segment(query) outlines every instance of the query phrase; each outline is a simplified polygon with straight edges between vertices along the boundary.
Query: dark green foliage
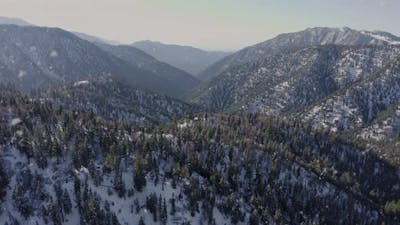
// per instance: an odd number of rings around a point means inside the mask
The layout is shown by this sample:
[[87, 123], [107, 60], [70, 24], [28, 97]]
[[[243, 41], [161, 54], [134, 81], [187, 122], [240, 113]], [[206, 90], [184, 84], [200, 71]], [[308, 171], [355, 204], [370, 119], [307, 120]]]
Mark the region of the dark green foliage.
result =
[[144, 221], [143, 217], [140, 217], [140, 219], [138, 225], [146, 225]]
[[2, 163], [3, 163], [2, 159], [0, 159], [0, 203], [7, 193], [6, 191], [8, 183], [9, 183], [8, 177], [4, 170]]
[[122, 174], [119, 168], [116, 172], [115, 177], [114, 184], [114, 188], [118, 194], [119, 197], [121, 197], [125, 196], [126, 190], [124, 182], [122, 178]]
[[137, 191], [141, 192], [146, 185], [146, 170], [147, 162], [146, 164], [144, 157], [143, 159], [140, 155], [136, 155], [136, 157], [134, 163], [133, 177], [134, 179], [134, 186]]
[[64, 189], [62, 197], [62, 203], [63, 209], [66, 214], [70, 214], [72, 209], [72, 204], [71, 199], [67, 190], [65, 189]]
[[166, 225], [168, 221], [168, 216], [167, 207], [165, 199], [164, 199], [162, 204], [161, 205], [160, 216], [161, 224]]
[[153, 216], [153, 221], [156, 222], [158, 221], [158, 205], [157, 201], [158, 201], [157, 195], [154, 193], [147, 197], [146, 198], [146, 207]]

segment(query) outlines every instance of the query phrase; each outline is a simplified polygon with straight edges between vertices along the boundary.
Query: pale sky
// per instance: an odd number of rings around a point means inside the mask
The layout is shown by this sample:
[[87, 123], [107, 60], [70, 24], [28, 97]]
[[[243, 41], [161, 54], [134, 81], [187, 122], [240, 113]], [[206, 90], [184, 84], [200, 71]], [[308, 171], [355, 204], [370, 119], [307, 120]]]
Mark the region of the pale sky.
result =
[[400, 0], [0, 0], [0, 16], [21, 18], [37, 25], [57, 27], [69, 30], [81, 32], [124, 43], [130, 43], [140, 40], [152, 40], [175, 44], [190, 45], [206, 49], [221, 50], [234, 50], [266, 40], [281, 33], [298, 31], [310, 27], [320, 26], [339, 27], [347, 26], [356, 29], [379, 30], [388, 31], [396, 35], [400, 35]]

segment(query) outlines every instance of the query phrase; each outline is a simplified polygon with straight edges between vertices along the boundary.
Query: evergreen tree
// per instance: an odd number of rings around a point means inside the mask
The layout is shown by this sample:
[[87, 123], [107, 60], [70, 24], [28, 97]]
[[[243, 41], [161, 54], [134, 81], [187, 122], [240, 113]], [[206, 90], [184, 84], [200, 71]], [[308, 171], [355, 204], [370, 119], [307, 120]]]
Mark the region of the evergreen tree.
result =
[[146, 225], [144, 221], [143, 217], [140, 217], [138, 224], [139, 225]]
[[171, 199], [170, 198], [171, 210], [171, 215], [175, 215], [176, 211], [176, 206], [175, 203], [176, 205], [175, 200], [176, 202], [175, 198], [174, 193]]
[[82, 207], [81, 202], [81, 187], [79, 178], [75, 176], [74, 179], [74, 190], [76, 202], [77, 205], [79, 210], [80, 211]]
[[64, 212], [67, 214], [71, 213], [72, 207], [72, 203], [68, 192], [67, 189], [64, 189], [62, 197], [62, 201]]
[[134, 186], [137, 191], [141, 192], [146, 185], [146, 164], [143, 158], [139, 155], [137, 155], [134, 162], [134, 171], [133, 169], [134, 175]]
[[2, 162], [3, 163], [2, 159], [0, 159], [0, 203], [6, 194], [7, 184], [8, 186], [9, 181], [7, 176], [4, 170], [3, 166]]
[[156, 194], [154, 193], [150, 194], [146, 199], [146, 208], [152, 213], [153, 217], [153, 221], [156, 222], [158, 221], [157, 211], [158, 211], [157, 201], [158, 199]]
[[259, 219], [256, 211], [255, 211], [250, 215], [248, 225], [258, 225], [259, 223]]
[[121, 197], [125, 196], [126, 190], [125, 185], [122, 178], [122, 173], [120, 169], [117, 169], [116, 174], [114, 181], [114, 188], [118, 194], [119, 197]]
[[62, 220], [61, 219], [61, 215], [59, 210], [53, 202], [52, 198], [48, 206], [48, 211], [52, 221], [54, 225], [61, 225]]
[[161, 217], [160, 215], [161, 223], [164, 225], [166, 225], [168, 220], [168, 216], [167, 207], [165, 199], [164, 198], [163, 203], [162, 209], [160, 213]]

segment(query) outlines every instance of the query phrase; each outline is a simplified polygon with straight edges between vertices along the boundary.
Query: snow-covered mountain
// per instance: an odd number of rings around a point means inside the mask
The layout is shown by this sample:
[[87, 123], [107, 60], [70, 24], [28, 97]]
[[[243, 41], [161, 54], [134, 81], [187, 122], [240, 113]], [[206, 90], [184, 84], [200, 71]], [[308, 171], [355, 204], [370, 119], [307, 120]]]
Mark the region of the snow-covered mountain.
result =
[[302, 121], [316, 129], [328, 130], [341, 135], [349, 135], [351, 139], [356, 139], [359, 143], [368, 144], [373, 152], [389, 161], [396, 161], [400, 159], [397, 148], [400, 143], [399, 123], [400, 117], [395, 110], [400, 103], [400, 66], [400, 46], [391, 44], [369, 44], [356, 46], [334, 45], [320, 45], [284, 50], [261, 60], [249, 62], [241, 65], [231, 67], [200, 88], [194, 95], [194, 101], [214, 111], [243, 112], [251, 112], [279, 116]]
[[[228, 69], [202, 87], [195, 95], [195, 101], [200, 102], [213, 110], [241, 110], [271, 114], [277, 114], [294, 112], [315, 103], [336, 92], [343, 92], [352, 86], [372, 78], [382, 73], [385, 67], [394, 64], [400, 52], [400, 46], [366, 46], [354, 47], [327, 45], [288, 50], [262, 60], [248, 63]], [[381, 90], [383, 94], [389, 94]], [[393, 82], [393, 87], [397, 86]]]
[[400, 38], [386, 32], [382, 32], [360, 31], [352, 29], [346, 27], [342, 28], [334, 28], [318, 27], [316, 28], [310, 28], [299, 32], [282, 34], [270, 40], [248, 47], [222, 59], [205, 70], [200, 76], [206, 79], [210, 79], [218, 75], [228, 68], [249, 62], [254, 62], [276, 54], [286, 50], [301, 48], [309, 46], [324, 45], [339, 45], [352, 46], [375, 45], [400, 45]]
[[159, 42], [147, 41], [141, 41], [133, 44], [133, 46], [142, 50], [148, 54], [151, 55], [160, 61], [165, 62], [171, 65], [181, 69], [203, 80], [203, 77], [199, 75], [202, 72], [208, 67], [231, 53], [227, 52], [213, 51], [207, 51], [192, 47], [188, 46], [173, 45], [169, 44], [164, 44]]
[[347, 28], [341, 29], [318, 28], [307, 30], [299, 33], [279, 35], [279, 39], [270, 41], [257, 45], [259, 50], [268, 49], [274, 53], [259, 52], [255, 54], [257, 47], [249, 48], [241, 52], [243, 61], [238, 65], [229, 66], [224, 71], [197, 90], [193, 95], [193, 101], [218, 112], [250, 112], [278, 116], [288, 119], [301, 121], [315, 129], [329, 131], [366, 145], [377, 155], [389, 161], [399, 161], [398, 149], [400, 142], [399, 123], [400, 117], [396, 110], [400, 104], [400, 69], [400, 46], [396, 36], [383, 32], [355, 31]]

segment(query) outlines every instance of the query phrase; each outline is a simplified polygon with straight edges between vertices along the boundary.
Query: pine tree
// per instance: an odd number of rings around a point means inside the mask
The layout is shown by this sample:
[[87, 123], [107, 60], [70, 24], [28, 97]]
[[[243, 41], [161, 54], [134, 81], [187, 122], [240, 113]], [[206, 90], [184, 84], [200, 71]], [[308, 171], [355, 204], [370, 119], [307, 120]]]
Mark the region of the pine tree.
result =
[[175, 198], [174, 193], [171, 199], [170, 198], [171, 208], [171, 215], [175, 215], [176, 211], [176, 206], [175, 203], [176, 205], [175, 200], [176, 202]]
[[1, 158], [0, 161], [0, 203], [6, 194], [7, 184], [8, 186], [9, 181], [7, 176], [5, 172], [3, 166]]
[[100, 211], [100, 207], [99, 202], [95, 196], [91, 194], [89, 198], [89, 202], [87, 204], [87, 218], [88, 224], [93, 225], [100, 224], [100, 217], [101, 219]]
[[114, 182], [114, 188], [118, 194], [119, 197], [121, 197], [125, 196], [126, 190], [125, 185], [122, 178], [122, 173], [119, 168], [118, 170], [117, 168], [116, 175]]
[[118, 222], [118, 218], [115, 213], [112, 213], [111, 220], [111, 225], [120, 225], [119, 220]]
[[52, 200], [52, 198], [49, 204], [48, 209], [48, 210], [52, 221], [54, 225], [61, 225], [61, 220], [59, 210], [54, 204]]
[[146, 198], [146, 208], [152, 213], [153, 217], [153, 221], [156, 222], [157, 222], [158, 219], [157, 214], [158, 216], [157, 211], [158, 211], [157, 200], [158, 199], [156, 194], [154, 193], [151, 194], [151, 195]]
[[158, 205], [157, 203], [158, 209], [157, 208], [159, 215], [159, 219], [162, 220], [162, 197], [160, 193], [158, 200]]
[[163, 206], [162, 209], [160, 213], [161, 221], [163, 225], [166, 225], [168, 220], [168, 215], [166, 201], [164, 198], [163, 202]]
[[62, 198], [63, 208], [65, 213], [67, 214], [71, 213], [72, 207], [72, 203], [68, 192], [65, 188], [63, 194]]
[[146, 225], [144, 221], [143, 217], [140, 217], [140, 219], [138, 225]]
[[80, 211], [82, 207], [81, 202], [81, 187], [79, 178], [75, 176], [74, 179], [74, 190], [76, 202], [77, 205], [79, 210]]
[[139, 155], [137, 155], [135, 159], [134, 166], [134, 186], [137, 191], [141, 192], [146, 185], [146, 163], [145, 163], [143, 158]]
[[258, 225], [259, 223], [259, 219], [256, 211], [255, 211], [250, 215], [248, 225]]

